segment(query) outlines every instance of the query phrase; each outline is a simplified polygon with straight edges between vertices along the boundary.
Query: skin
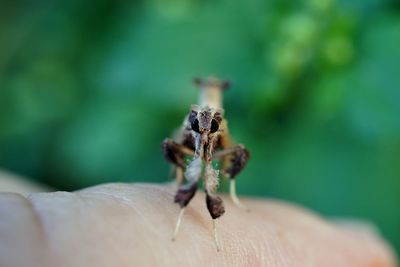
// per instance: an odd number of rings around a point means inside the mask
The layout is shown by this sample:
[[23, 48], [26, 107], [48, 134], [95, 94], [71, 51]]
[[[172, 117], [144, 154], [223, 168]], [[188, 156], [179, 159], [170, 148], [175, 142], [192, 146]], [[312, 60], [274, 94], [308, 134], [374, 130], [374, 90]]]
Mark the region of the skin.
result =
[[[217, 252], [213, 241], [211, 218], [204, 206], [205, 194], [198, 192], [188, 207], [182, 223], [181, 230], [175, 242], [171, 242], [171, 237], [180, 207], [172, 202], [176, 187], [169, 185], [131, 184], [105, 184], [70, 193], [66, 192], [36, 193], [27, 194], [24, 184], [17, 188], [14, 183], [13, 191], [21, 193], [0, 193], [0, 266], [122, 266], [291, 266], [340, 266], [375, 267], [396, 266], [395, 258], [389, 246], [375, 233], [360, 227], [345, 227], [329, 221], [304, 208], [285, 202], [268, 199], [243, 199], [244, 204], [252, 208], [250, 213], [240, 210], [224, 197], [227, 213], [217, 221], [222, 251]], [[7, 191], [6, 178], [0, 176], [0, 191]]]

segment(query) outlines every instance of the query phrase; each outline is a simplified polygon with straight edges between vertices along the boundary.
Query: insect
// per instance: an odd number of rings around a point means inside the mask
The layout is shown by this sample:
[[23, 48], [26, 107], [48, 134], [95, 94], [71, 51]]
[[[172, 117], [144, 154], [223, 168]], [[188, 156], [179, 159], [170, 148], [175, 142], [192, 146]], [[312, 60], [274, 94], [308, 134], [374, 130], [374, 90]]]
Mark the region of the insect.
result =
[[[194, 84], [200, 88], [200, 95], [198, 105], [192, 105], [190, 112], [185, 118], [174, 139], [165, 139], [162, 143], [162, 149], [166, 160], [173, 164], [175, 177], [179, 187], [175, 195], [174, 202], [178, 204], [181, 208], [176, 225], [172, 240], [177, 236], [185, 209], [194, 196], [198, 188], [199, 182], [204, 175], [204, 188], [206, 196], [206, 205], [213, 222], [213, 227], [214, 239], [218, 252], [220, 249], [216, 225], [216, 219], [223, 215], [225, 211], [222, 199], [215, 194], [218, 187], [220, 174], [221, 175], [230, 179], [230, 196], [234, 204], [243, 210], [248, 210], [239, 200], [236, 193], [235, 178], [241, 172], [248, 162], [250, 155], [248, 150], [241, 144], [233, 145], [229, 132], [222, 105], [222, 99], [223, 91], [229, 88], [230, 84], [228, 81], [223, 81], [213, 77], [204, 80], [198, 78], [194, 79]], [[220, 170], [213, 168], [213, 161], [219, 161]], [[188, 164], [187, 158], [191, 158]]]

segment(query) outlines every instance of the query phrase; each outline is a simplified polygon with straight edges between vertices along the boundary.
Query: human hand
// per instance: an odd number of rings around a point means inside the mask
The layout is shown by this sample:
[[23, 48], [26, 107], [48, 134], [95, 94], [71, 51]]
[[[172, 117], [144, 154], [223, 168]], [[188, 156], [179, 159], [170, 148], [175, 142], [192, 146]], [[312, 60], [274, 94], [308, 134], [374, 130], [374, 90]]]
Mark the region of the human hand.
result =
[[238, 209], [225, 198], [226, 214], [218, 220], [218, 230], [222, 250], [217, 252], [213, 241], [211, 219], [205, 207], [204, 194], [199, 192], [187, 208], [177, 240], [171, 243], [171, 238], [179, 210], [178, 206], [172, 202], [175, 189], [171, 186], [142, 184], [107, 184], [89, 188], [75, 192], [33, 193], [27, 198], [15, 193], [0, 193], [0, 266], [8, 267], [19, 266], [172, 266], [358, 266], [379, 267], [396, 266], [394, 257], [390, 249], [377, 235], [361, 230], [350, 230], [329, 222], [309, 211], [291, 204], [274, 200], [243, 199], [244, 203], [252, 209], [250, 213]]

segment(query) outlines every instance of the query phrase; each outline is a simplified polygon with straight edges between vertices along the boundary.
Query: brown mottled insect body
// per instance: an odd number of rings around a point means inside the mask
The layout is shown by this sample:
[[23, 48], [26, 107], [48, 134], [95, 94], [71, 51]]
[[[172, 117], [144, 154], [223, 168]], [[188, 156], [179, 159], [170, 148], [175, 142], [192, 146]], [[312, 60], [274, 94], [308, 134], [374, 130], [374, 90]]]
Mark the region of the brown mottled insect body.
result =
[[[215, 220], [224, 214], [225, 211], [222, 199], [215, 194], [219, 184], [219, 178], [220, 174], [230, 178], [230, 194], [234, 204], [241, 208], [247, 209], [240, 202], [236, 194], [235, 182], [235, 178], [241, 171], [245, 167], [250, 155], [247, 149], [242, 145], [233, 145], [229, 133], [226, 121], [222, 107], [222, 92], [229, 87], [229, 82], [225, 81], [221, 81], [212, 77], [205, 80], [195, 79], [195, 84], [201, 88], [199, 101], [199, 105], [192, 105], [190, 113], [185, 119], [175, 139], [165, 139], [162, 144], [162, 149], [166, 160], [174, 164], [176, 180], [180, 186], [175, 196], [174, 202], [181, 206], [181, 211], [176, 226], [173, 239], [175, 238], [178, 231], [185, 208], [194, 196], [197, 190], [200, 179], [204, 176], [204, 184], [207, 208], [213, 220], [214, 230], [214, 236], [217, 247], [219, 249]], [[213, 160], [219, 160], [221, 169], [215, 169], [212, 165]], [[192, 159], [188, 165], [185, 159], [192, 156]]]

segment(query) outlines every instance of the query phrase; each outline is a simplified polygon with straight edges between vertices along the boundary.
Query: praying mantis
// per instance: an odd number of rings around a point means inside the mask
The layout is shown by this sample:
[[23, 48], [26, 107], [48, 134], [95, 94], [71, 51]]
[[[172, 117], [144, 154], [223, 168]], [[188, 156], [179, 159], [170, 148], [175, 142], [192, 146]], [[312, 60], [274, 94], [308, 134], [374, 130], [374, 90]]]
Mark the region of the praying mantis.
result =
[[[213, 77], [205, 79], [196, 78], [193, 83], [200, 88], [199, 100], [197, 105], [192, 105], [189, 113], [185, 118], [174, 139], [167, 138], [162, 143], [162, 149], [165, 159], [173, 164], [175, 177], [179, 187], [175, 195], [174, 202], [180, 206], [180, 211], [173, 236], [172, 240], [176, 239], [185, 209], [194, 196], [198, 188], [199, 181], [204, 177], [204, 188], [206, 196], [206, 202], [207, 208], [211, 216], [213, 223], [214, 240], [218, 251], [220, 250], [216, 225], [216, 219], [223, 215], [225, 211], [222, 199], [215, 194], [218, 187], [220, 174], [221, 175], [230, 179], [230, 196], [234, 204], [240, 208], [249, 211], [238, 199], [236, 192], [235, 178], [245, 167], [250, 157], [249, 151], [241, 144], [233, 144], [229, 131], [227, 121], [224, 116], [224, 110], [222, 105], [223, 93], [231, 84], [227, 81], [223, 81]], [[213, 167], [213, 161], [219, 161], [219, 170]], [[186, 158], [191, 158], [191, 162], [187, 163]]]

